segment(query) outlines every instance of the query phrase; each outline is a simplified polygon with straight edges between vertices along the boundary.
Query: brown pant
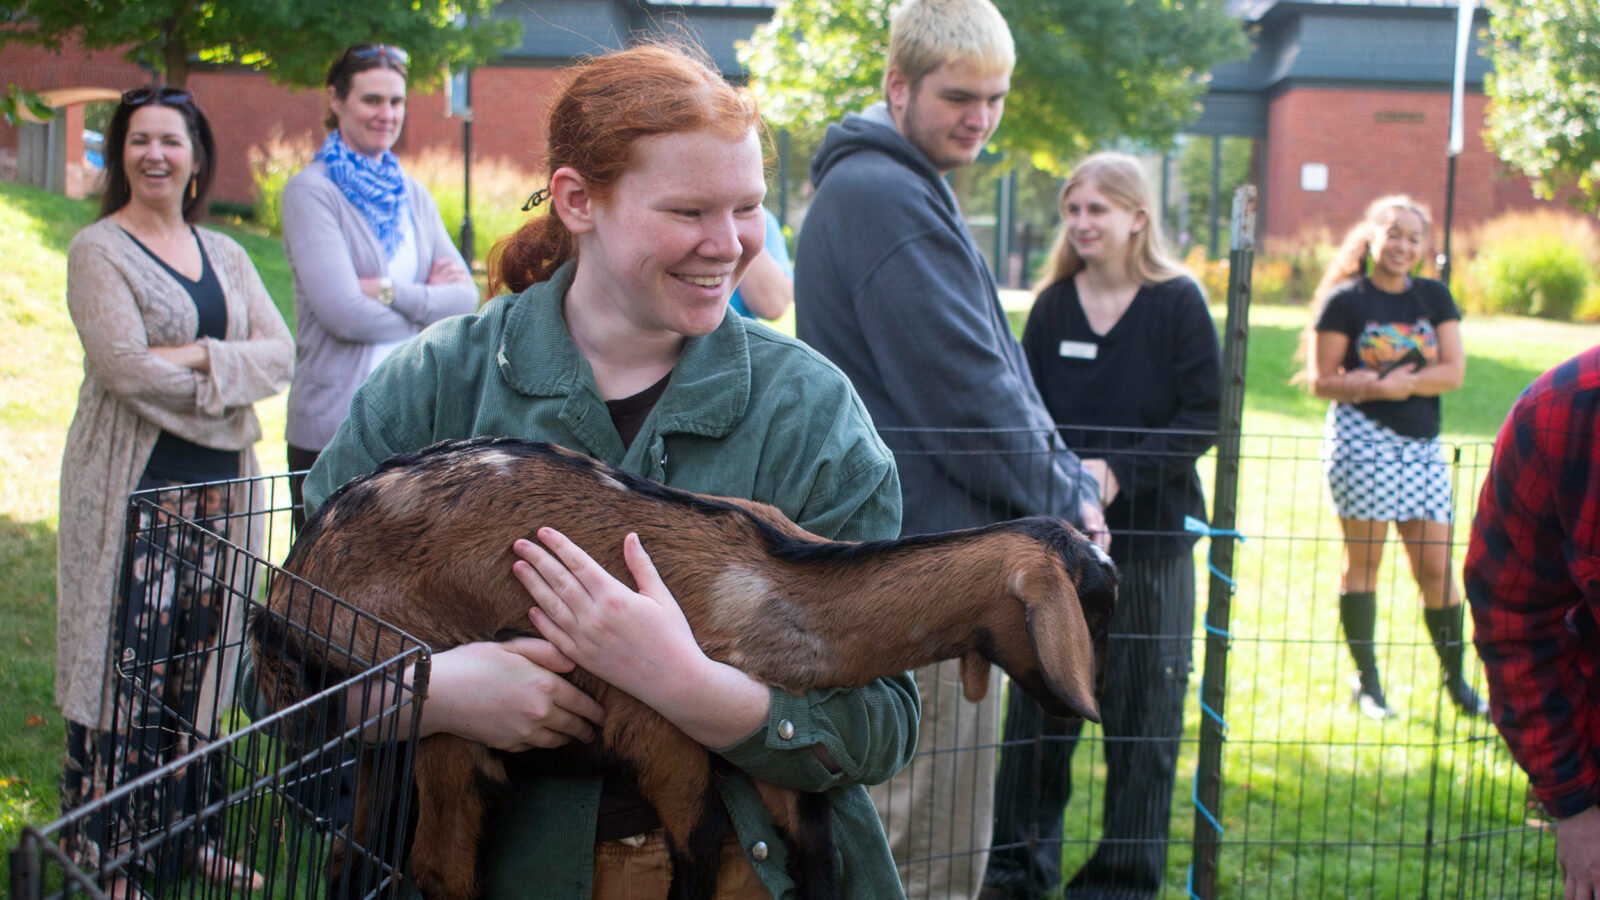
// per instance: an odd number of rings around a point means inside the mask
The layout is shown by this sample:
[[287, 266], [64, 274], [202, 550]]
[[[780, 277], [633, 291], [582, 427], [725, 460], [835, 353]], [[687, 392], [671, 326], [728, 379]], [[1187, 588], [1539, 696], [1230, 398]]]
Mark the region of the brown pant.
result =
[[[667, 895], [671, 880], [671, 867], [663, 829], [657, 828], [643, 836], [642, 845], [634, 846], [636, 839], [600, 842], [596, 844], [592, 897], [596, 900], [656, 900]], [[756, 874], [731, 827], [721, 849], [721, 863], [715, 900], [746, 900], [771, 896]]]

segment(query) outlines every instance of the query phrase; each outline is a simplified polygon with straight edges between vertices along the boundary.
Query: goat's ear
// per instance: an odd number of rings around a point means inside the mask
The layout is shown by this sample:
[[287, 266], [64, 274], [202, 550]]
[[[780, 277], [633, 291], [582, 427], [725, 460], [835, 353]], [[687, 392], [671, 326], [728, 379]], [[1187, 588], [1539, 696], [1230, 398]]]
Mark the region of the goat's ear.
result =
[[975, 651], [962, 654], [959, 663], [959, 671], [965, 699], [976, 704], [988, 695], [991, 665], [988, 659]]
[[1027, 627], [1044, 676], [1053, 692], [1078, 715], [1095, 722], [1100, 721], [1096, 690], [1097, 661], [1103, 648], [1097, 648], [1079, 601], [1078, 593], [1069, 580], [1063, 579], [1060, 590], [1024, 598], [1027, 615]]

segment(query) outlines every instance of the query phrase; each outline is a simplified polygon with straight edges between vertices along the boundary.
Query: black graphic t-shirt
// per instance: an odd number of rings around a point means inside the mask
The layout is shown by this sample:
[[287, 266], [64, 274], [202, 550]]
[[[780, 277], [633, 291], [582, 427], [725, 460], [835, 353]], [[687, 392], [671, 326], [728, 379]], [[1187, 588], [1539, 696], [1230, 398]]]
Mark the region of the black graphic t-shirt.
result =
[[[1347, 372], [1365, 368], [1382, 372], [1415, 348], [1430, 365], [1439, 361], [1438, 325], [1461, 318], [1446, 286], [1432, 279], [1411, 279], [1403, 292], [1393, 294], [1377, 289], [1365, 276], [1346, 283], [1330, 297], [1315, 326], [1316, 331], [1341, 333], [1350, 338], [1343, 365]], [[1440, 429], [1440, 402], [1437, 396], [1413, 396], [1401, 401], [1376, 400], [1358, 404], [1356, 408], [1372, 419], [1407, 437], [1436, 438]]]

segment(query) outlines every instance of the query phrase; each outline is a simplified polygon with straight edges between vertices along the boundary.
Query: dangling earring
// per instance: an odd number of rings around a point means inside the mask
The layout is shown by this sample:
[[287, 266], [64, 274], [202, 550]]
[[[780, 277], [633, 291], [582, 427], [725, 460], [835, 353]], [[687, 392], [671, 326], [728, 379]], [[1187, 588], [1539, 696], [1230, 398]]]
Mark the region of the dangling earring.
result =
[[197, 176], [192, 174], [188, 184], [188, 198], [192, 201], [196, 199], [197, 195]]

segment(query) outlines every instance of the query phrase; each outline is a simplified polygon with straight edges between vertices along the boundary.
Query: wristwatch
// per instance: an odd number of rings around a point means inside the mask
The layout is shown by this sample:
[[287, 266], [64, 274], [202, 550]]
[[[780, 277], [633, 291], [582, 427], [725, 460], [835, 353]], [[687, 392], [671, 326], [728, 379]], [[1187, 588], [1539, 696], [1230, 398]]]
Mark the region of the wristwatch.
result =
[[387, 306], [391, 306], [395, 298], [394, 285], [392, 279], [388, 277], [382, 277], [379, 281], [377, 291], [377, 300]]

